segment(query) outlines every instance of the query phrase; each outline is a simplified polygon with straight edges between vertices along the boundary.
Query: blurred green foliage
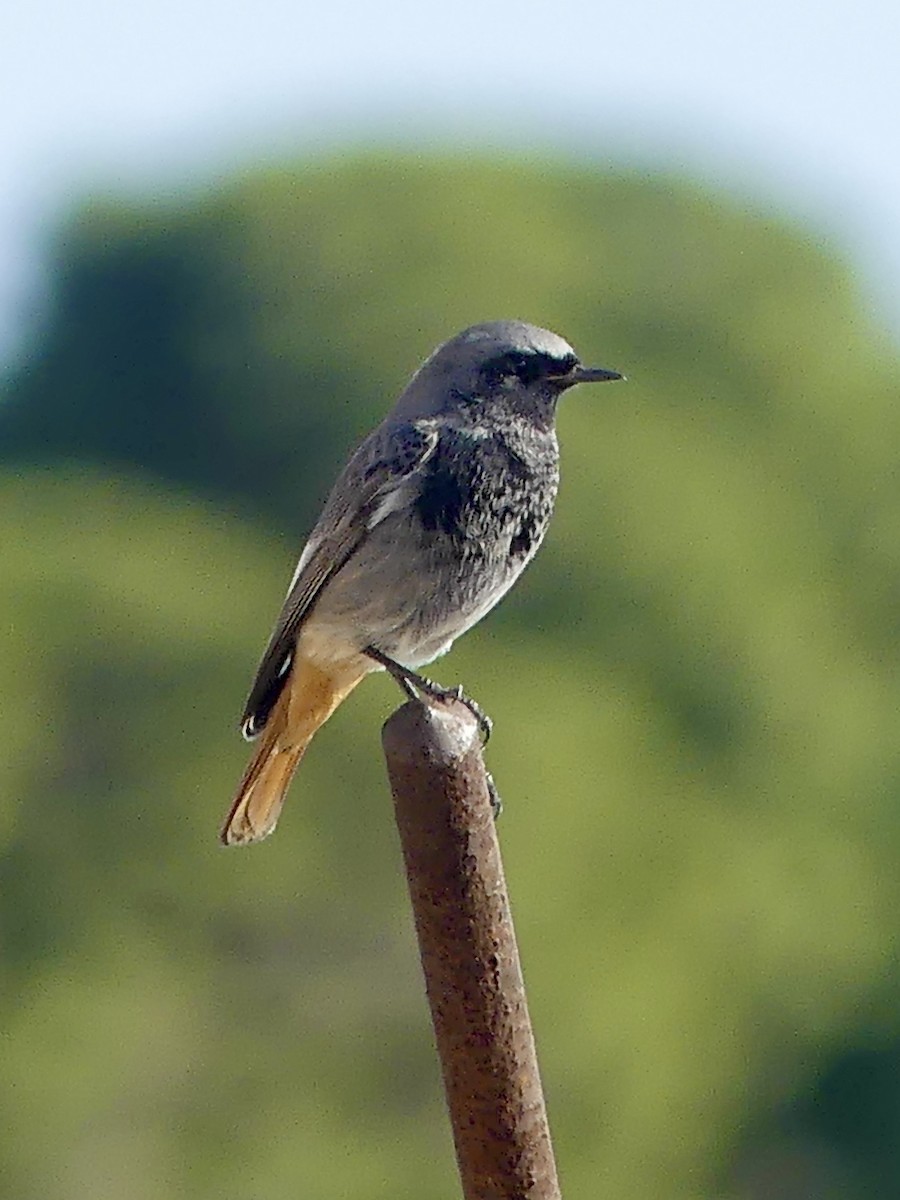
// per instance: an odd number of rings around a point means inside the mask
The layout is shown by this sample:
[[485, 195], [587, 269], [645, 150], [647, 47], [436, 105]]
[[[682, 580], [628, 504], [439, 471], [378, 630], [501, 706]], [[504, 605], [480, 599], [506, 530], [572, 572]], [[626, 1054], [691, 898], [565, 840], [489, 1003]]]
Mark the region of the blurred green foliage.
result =
[[254, 174], [181, 206], [108, 200], [88, 205], [57, 234], [54, 307], [29, 359], [8, 378], [0, 419], [0, 612], [7, 635], [0, 700], [7, 782], [0, 800], [4, 940], [2, 981], [4, 1194], [18, 1198], [453, 1198], [458, 1190], [380, 754], [379, 725], [399, 699], [387, 680], [372, 681], [351, 698], [310, 750], [276, 838], [258, 850], [224, 853], [214, 835], [246, 757], [233, 724], [304, 533], [350, 444], [379, 418], [418, 361], [442, 338], [475, 321], [513, 315], [559, 330], [589, 359], [628, 372], [627, 386], [568, 396], [560, 419], [564, 489], [548, 543], [516, 593], [434, 672], [476, 695], [498, 722], [489, 757], [507, 804], [501, 831], [566, 1196], [645, 1200], [808, 1195], [759, 1184], [802, 1157], [832, 1164], [815, 1196], [889, 1196], [900, 1176], [898, 1053], [898, 650], [900, 370], [895, 350], [864, 316], [846, 270], [802, 231], [672, 179], [608, 175], [559, 164], [369, 156]]

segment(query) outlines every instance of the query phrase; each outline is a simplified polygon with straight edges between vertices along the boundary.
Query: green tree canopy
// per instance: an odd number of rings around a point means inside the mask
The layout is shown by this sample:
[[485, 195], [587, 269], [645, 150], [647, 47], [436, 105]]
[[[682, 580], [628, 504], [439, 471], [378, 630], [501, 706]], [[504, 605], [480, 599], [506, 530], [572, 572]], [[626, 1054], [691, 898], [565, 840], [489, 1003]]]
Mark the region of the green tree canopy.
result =
[[[2, 1027], [9, 1033], [4, 1164], [16, 1197], [453, 1197], [456, 1186], [381, 762], [377, 730], [397, 698], [386, 681], [368, 682], [335, 717], [305, 760], [276, 839], [253, 852], [223, 853], [214, 835], [244, 760], [232, 727], [304, 532], [349, 445], [379, 418], [412, 369], [436, 342], [475, 320], [517, 316], [559, 330], [588, 358], [627, 372], [628, 386], [568, 396], [560, 417], [564, 487], [548, 543], [513, 597], [434, 671], [476, 695], [498, 722], [489, 757], [507, 806], [501, 829], [566, 1194], [636, 1200], [719, 1197], [736, 1154], [846, 1057], [897, 1038], [897, 1018], [883, 998], [896, 983], [897, 801], [898, 359], [862, 312], [846, 269], [802, 231], [673, 179], [604, 175], [585, 168], [406, 157], [323, 162], [256, 174], [183, 205], [109, 200], [88, 205], [57, 235], [54, 307], [29, 359], [9, 377], [0, 415], [0, 613], [9, 632], [2, 709], [9, 783], [0, 800], [0, 842], [6, 901]], [[882, 1147], [845, 1165], [860, 1196], [899, 1169], [895, 1151]], [[845, 1151], [837, 1126], [813, 1132]]]

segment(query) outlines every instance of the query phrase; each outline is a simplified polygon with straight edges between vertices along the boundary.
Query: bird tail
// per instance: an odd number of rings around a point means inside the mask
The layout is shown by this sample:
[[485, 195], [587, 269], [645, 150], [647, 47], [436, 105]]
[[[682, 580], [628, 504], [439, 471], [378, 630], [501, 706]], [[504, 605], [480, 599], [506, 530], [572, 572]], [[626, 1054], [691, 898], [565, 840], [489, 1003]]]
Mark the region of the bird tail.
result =
[[276, 827], [292, 777], [315, 733], [366, 673], [365, 669], [349, 678], [333, 678], [302, 659], [294, 665], [287, 683], [269, 716], [253, 756], [243, 776], [219, 838], [226, 845], [248, 845], [268, 837]]

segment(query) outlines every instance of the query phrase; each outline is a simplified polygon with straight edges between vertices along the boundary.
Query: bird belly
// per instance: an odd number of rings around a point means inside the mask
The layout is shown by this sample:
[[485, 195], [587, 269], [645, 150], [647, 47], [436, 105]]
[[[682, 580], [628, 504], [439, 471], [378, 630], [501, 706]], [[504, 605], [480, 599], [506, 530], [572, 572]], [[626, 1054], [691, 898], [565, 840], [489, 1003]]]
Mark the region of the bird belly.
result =
[[537, 540], [527, 556], [509, 554], [509, 536], [461, 545], [445, 538], [421, 537], [421, 532], [401, 519], [385, 521], [324, 589], [300, 636], [319, 661], [343, 659], [371, 644], [406, 667], [417, 668], [448, 652], [454, 640], [482, 619], [506, 594], [537, 548]]

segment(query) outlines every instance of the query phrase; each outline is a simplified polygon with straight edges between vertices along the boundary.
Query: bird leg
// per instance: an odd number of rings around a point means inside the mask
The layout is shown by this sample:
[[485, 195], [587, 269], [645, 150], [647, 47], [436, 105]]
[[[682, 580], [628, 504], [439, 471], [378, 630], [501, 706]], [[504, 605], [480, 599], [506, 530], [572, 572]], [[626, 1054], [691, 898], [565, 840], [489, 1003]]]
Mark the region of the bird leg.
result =
[[[384, 668], [411, 699], [420, 699], [423, 695], [438, 701], [457, 700], [469, 710], [477, 722], [485, 745], [490, 738], [493, 724], [490, 718], [478, 704], [464, 693], [461, 686], [454, 688], [445, 688], [424, 676], [400, 664], [370, 644], [363, 652]], [[492, 808], [499, 812], [499, 799], [491, 781]]]

